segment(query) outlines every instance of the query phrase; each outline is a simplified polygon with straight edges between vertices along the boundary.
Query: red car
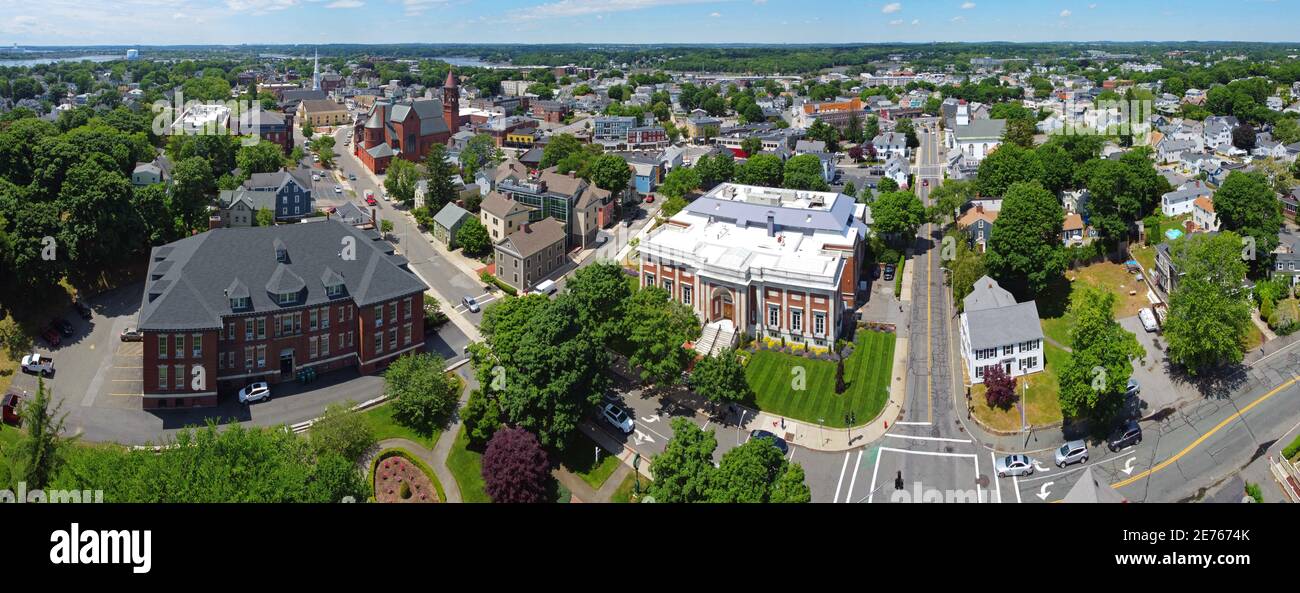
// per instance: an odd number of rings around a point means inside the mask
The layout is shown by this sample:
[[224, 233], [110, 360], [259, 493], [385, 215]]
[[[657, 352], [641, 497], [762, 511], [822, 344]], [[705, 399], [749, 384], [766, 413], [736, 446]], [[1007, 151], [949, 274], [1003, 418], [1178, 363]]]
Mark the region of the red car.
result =
[[370, 206], [376, 206], [377, 204], [377, 200], [372, 196], [370, 196], [366, 198], [366, 203]]
[[61, 338], [59, 330], [53, 327], [48, 327], [41, 335], [50, 347], [58, 347], [61, 343]]
[[653, 203], [654, 199], [654, 198], [653, 194], [647, 194], [644, 201], [647, 203]]

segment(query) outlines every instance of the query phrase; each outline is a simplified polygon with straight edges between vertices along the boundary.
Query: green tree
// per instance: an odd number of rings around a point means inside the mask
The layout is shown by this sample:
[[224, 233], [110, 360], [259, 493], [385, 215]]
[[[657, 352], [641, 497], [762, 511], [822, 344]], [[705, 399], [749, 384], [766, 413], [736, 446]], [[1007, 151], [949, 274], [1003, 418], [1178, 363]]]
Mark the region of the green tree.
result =
[[500, 162], [499, 151], [492, 137], [486, 134], [477, 134], [467, 142], [459, 157], [465, 179], [472, 179], [478, 170], [486, 166], [494, 166]]
[[599, 342], [607, 347], [615, 346], [624, 335], [628, 302], [632, 295], [632, 291], [622, 267], [612, 261], [600, 261], [578, 269], [566, 284], [566, 293], [577, 311], [579, 325], [592, 334]]
[[702, 179], [697, 170], [692, 168], [679, 167], [669, 172], [665, 177], [659, 191], [670, 198], [682, 198], [702, 185]]
[[588, 173], [590, 180], [598, 187], [610, 192], [614, 195], [619, 195], [627, 189], [632, 177], [632, 171], [624, 158], [620, 156], [611, 154], [596, 156], [589, 164]]
[[1184, 367], [1190, 375], [1196, 375], [1224, 364], [1242, 361], [1245, 341], [1250, 323], [1250, 307], [1243, 288], [1247, 265], [1241, 260], [1241, 238], [1230, 230], [1216, 235], [1193, 234], [1170, 244], [1171, 258], [1182, 275], [1170, 296], [1168, 317], [1164, 330], [1168, 345], [1167, 352], [1171, 361]]
[[206, 228], [207, 218], [207, 207], [216, 192], [216, 186], [209, 163], [203, 157], [195, 156], [177, 162], [173, 168], [173, 182], [171, 188], [171, 201], [168, 208], [184, 236], [192, 229]]
[[390, 198], [408, 207], [414, 205], [415, 191], [420, 176], [420, 172], [415, 164], [404, 159], [398, 158], [392, 160], [386, 171], [384, 183], [384, 187]]
[[784, 166], [783, 177], [784, 188], [817, 191], [828, 191], [829, 187], [822, 174], [822, 163], [820, 158], [815, 155], [807, 154], [793, 157], [787, 160]]
[[875, 231], [887, 236], [896, 237], [903, 240], [910, 240], [925, 221], [926, 213], [925, 208], [917, 197], [909, 191], [893, 191], [880, 194], [872, 204], [872, 216], [875, 221]]
[[691, 385], [694, 392], [715, 404], [747, 400], [751, 392], [744, 369], [739, 357], [734, 349], [728, 347], [716, 356], [706, 356], [698, 361], [691, 375]]
[[317, 456], [333, 453], [353, 462], [357, 461], [378, 442], [374, 431], [361, 415], [352, 410], [354, 403], [350, 402], [334, 403], [327, 406], [323, 414], [310, 426], [309, 439], [313, 449]]
[[254, 222], [256, 226], [272, 226], [275, 221], [274, 211], [269, 208], [259, 208], [255, 213], [255, 218]]
[[543, 150], [543, 157], [540, 163], [540, 167], [544, 169], [552, 167], [571, 154], [583, 150], [582, 145], [572, 134], [560, 134], [551, 138]]
[[745, 154], [750, 156], [758, 154], [762, 152], [763, 146], [762, 140], [757, 137], [749, 137], [742, 140], [740, 148]]
[[241, 146], [236, 154], [236, 164], [246, 175], [258, 173], [269, 173], [278, 171], [283, 167], [284, 157], [280, 146], [270, 142], [260, 141], [255, 144], [247, 146]]
[[1232, 231], [1243, 237], [1249, 237], [1254, 241], [1253, 249], [1244, 255], [1249, 258], [1252, 270], [1257, 273], [1265, 272], [1270, 264], [1269, 257], [1279, 244], [1278, 233], [1281, 229], [1283, 221], [1280, 204], [1274, 196], [1273, 190], [1264, 174], [1257, 172], [1245, 173], [1233, 170], [1214, 195], [1214, 209], [1224, 230]]
[[1004, 143], [1014, 144], [1027, 149], [1033, 149], [1035, 144], [1034, 141], [1034, 136], [1036, 132], [1036, 121], [1028, 119], [1011, 119], [1006, 122], [1002, 139]]
[[780, 187], [782, 182], [783, 166], [780, 158], [774, 155], [760, 154], [751, 157], [736, 168], [735, 181], [739, 184], [769, 187]]
[[916, 133], [913, 121], [909, 118], [903, 118], [898, 121], [895, 128], [895, 132], [903, 134], [906, 139], [908, 149], [915, 149], [920, 146], [918, 137]]
[[401, 356], [392, 362], [385, 373], [385, 393], [392, 399], [393, 417], [401, 424], [424, 434], [431, 434], [444, 425], [456, 408], [460, 393], [460, 382], [445, 372], [445, 362], [438, 355], [428, 352]]
[[712, 456], [717, 447], [716, 439], [712, 430], [706, 432], [685, 418], [678, 417], [671, 419], [672, 437], [666, 445], [664, 451], [654, 456], [649, 469], [655, 478], [646, 491], [659, 503], [681, 503], [704, 502], [708, 500], [711, 479], [715, 470]]
[[456, 241], [463, 250], [465, 254], [474, 257], [482, 255], [488, 252], [492, 246], [490, 238], [486, 229], [476, 216], [469, 216], [461, 226], [456, 235]]
[[1074, 178], [1074, 162], [1067, 151], [1060, 144], [1052, 143], [1047, 143], [1034, 150], [1043, 169], [1043, 174], [1041, 181], [1045, 188], [1054, 193], [1059, 193], [1073, 186]]
[[495, 400], [486, 395], [483, 389], [475, 389], [470, 395], [465, 405], [460, 412], [460, 416], [470, 447], [476, 450], [481, 450], [495, 433], [501, 425], [501, 412]]
[[16, 490], [17, 482], [25, 482], [28, 490], [46, 488], [63, 463], [62, 450], [67, 440], [59, 435], [63, 432], [66, 413], [60, 413], [61, 404], [55, 404], [52, 410], [49, 394], [42, 379], [38, 379], [36, 393], [21, 405], [20, 413], [25, 431], [13, 447], [9, 459], [11, 490]]
[[954, 180], [950, 179], [931, 191], [930, 197], [934, 205], [931, 220], [937, 222], [942, 222], [955, 217], [958, 210], [968, 202], [976, 197], [975, 182], [966, 180]]
[[976, 178], [976, 187], [981, 196], [1002, 196], [1013, 183], [1032, 181], [1043, 179], [1042, 166], [1034, 152], [1013, 144], [1003, 144], [981, 161]]
[[710, 482], [708, 501], [715, 503], [771, 503], [777, 485], [781, 484], [777, 502], [810, 502], [810, 493], [802, 481], [802, 470], [798, 465], [787, 461], [781, 451], [768, 440], [760, 438], [750, 440], [724, 454]]
[[964, 232], [953, 228], [945, 238], [951, 237], [954, 248], [953, 258], [947, 265], [951, 271], [947, 279], [953, 294], [953, 301], [959, 311], [964, 307], [963, 299], [971, 293], [975, 282], [987, 274], [984, 255], [971, 247]]
[[458, 195], [452, 178], [457, 174], [455, 166], [447, 158], [447, 152], [445, 146], [436, 143], [427, 154], [425, 164], [425, 177], [427, 184], [424, 202], [431, 212], [437, 213], [448, 203], [453, 202]]
[[880, 179], [877, 185], [877, 191], [881, 193], [881, 194], [898, 192], [900, 188], [897, 182], [893, 178], [885, 177]]
[[1090, 418], [1104, 425], [1117, 416], [1123, 407], [1128, 382], [1132, 372], [1131, 360], [1145, 357], [1145, 352], [1132, 333], [1122, 328], [1114, 319], [1115, 294], [1110, 291], [1089, 285], [1075, 287], [1072, 294], [1068, 317], [1072, 322], [1070, 333], [1072, 354], [1059, 372], [1060, 381], [1059, 400], [1063, 414], [1069, 418]]
[[335, 142], [334, 137], [329, 135], [322, 135], [311, 140], [310, 146], [316, 152], [320, 159], [320, 163], [323, 168], [332, 168], [333, 163]]
[[732, 181], [736, 168], [733, 155], [729, 152], [711, 155], [705, 155], [698, 158], [694, 167], [701, 179], [700, 188], [709, 189], [720, 183]]
[[690, 353], [682, 346], [688, 341], [698, 337], [700, 325], [692, 309], [688, 306], [670, 298], [666, 290], [655, 287], [647, 287], [635, 292], [627, 303], [627, 337], [630, 348], [628, 362], [630, 367], [640, 369], [640, 376], [643, 381], [671, 385], [677, 382], [690, 360]]
[[1054, 196], [1037, 183], [1019, 182], [1007, 188], [997, 222], [993, 229], [985, 258], [989, 271], [1005, 287], [1010, 287], [1019, 294], [1039, 294], [1055, 279], [1060, 277], [1067, 263], [1063, 245], [1060, 239], [1064, 218], [1063, 209]]

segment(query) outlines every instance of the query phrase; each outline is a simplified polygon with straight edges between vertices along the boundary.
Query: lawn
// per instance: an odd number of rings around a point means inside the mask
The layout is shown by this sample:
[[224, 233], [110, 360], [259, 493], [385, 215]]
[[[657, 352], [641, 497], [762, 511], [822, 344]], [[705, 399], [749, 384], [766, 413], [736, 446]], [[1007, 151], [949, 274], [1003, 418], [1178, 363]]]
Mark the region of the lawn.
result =
[[377, 440], [381, 441], [392, 438], [402, 438], [416, 442], [431, 450], [440, 433], [436, 431], [431, 434], [424, 434], [400, 424], [392, 417], [393, 409], [392, 405], [382, 404], [359, 413], [374, 432]]
[[595, 462], [597, 444], [584, 434], [576, 432], [559, 456], [559, 461], [567, 470], [577, 475], [592, 488], [598, 490], [621, 463], [616, 455], [610, 453], [602, 448], [600, 452], [600, 462]]
[[1129, 248], [1132, 256], [1142, 266], [1146, 273], [1154, 273], [1155, 269], [1155, 247], [1151, 246], [1134, 246]]
[[[844, 394], [835, 394], [835, 362], [810, 359], [769, 350], [755, 351], [746, 368], [748, 381], [755, 394], [753, 403], [762, 411], [834, 427], [847, 427], [845, 415], [852, 410], [857, 426], [874, 420], [888, 400], [896, 335], [890, 333], [859, 330], [853, 354], [845, 362], [845, 381], [848, 387]], [[795, 391], [792, 386], [793, 372], [799, 366], [805, 370], [806, 383], [804, 391]]]
[[21, 436], [21, 432], [16, 428], [6, 425], [0, 425], [0, 448], [13, 445], [18, 441]]
[[[1069, 357], [1068, 353], [1048, 343], [1045, 347], [1046, 364], [1042, 372], [1017, 378], [1017, 388], [1022, 394], [1022, 404], [1026, 406], [1026, 421], [1032, 426], [1040, 426], [1061, 421], [1062, 417], [1058, 398], [1059, 386], [1057, 372]], [[994, 429], [1006, 431], [1018, 431], [1021, 427], [1021, 420], [1019, 408], [1014, 406], [1007, 410], [989, 407], [984, 396], [985, 388], [983, 384], [976, 384], [971, 389], [973, 411], [982, 423]], [[1029, 385], [1027, 390], [1022, 386], [1027, 377]]]
[[1066, 282], [1055, 286], [1038, 300], [1040, 314], [1046, 315], [1041, 321], [1045, 336], [1065, 346], [1070, 346], [1069, 332], [1072, 322], [1068, 314], [1069, 301], [1076, 286], [1083, 283], [1107, 290], [1115, 295], [1115, 319], [1121, 319], [1137, 315], [1140, 309], [1151, 306], [1146, 296], [1148, 289], [1146, 283], [1140, 281], [1122, 265], [1108, 262], [1103, 262], [1066, 272]]
[[635, 498], [634, 491], [635, 482], [639, 479], [641, 492], [644, 493], [650, 484], [651, 481], [635, 472], [629, 474], [611, 496], [610, 503], [625, 503], [640, 502]]
[[481, 461], [482, 453], [468, 449], [469, 442], [463, 426], [454, 442], [446, 463], [448, 469], [456, 479], [463, 502], [491, 502], [485, 490], [485, 484], [482, 476]]
[[1245, 340], [1244, 351], [1248, 352], [1260, 347], [1264, 343], [1265, 338], [1262, 332], [1256, 324], [1252, 322], [1248, 324], [1248, 332]]

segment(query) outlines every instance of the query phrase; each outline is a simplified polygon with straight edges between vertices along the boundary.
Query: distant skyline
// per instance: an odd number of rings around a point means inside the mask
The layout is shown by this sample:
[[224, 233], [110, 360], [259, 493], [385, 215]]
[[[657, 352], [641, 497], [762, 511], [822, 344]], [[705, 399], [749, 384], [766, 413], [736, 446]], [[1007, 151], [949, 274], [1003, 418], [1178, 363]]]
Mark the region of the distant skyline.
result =
[[34, 2], [0, 0], [0, 47], [50, 45], [306, 44], [357, 43], [866, 43], [957, 41], [1043, 42], [1048, 41], [1264, 41], [1300, 43], [1300, 0], [913, 0], [909, 1], [785, 0], [47, 0]]

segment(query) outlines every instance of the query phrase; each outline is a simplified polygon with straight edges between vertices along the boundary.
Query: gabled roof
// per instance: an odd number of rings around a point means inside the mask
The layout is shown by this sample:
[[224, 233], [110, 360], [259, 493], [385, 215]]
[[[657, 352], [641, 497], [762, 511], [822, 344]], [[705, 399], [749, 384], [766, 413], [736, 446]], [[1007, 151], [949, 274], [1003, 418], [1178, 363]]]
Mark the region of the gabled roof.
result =
[[488, 195], [480, 204], [480, 210], [499, 218], [505, 218], [514, 214], [528, 210], [527, 207], [497, 191], [492, 191]]
[[963, 299], [963, 308], [965, 312], [969, 312], [1002, 307], [1012, 306], [1016, 304], [1014, 297], [989, 276], [985, 275], [975, 282], [971, 293]]
[[556, 243], [563, 243], [565, 239], [564, 225], [550, 216], [540, 221], [524, 225], [518, 230], [506, 237], [497, 247], [498, 248], [525, 259]]
[[435, 215], [434, 220], [435, 224], [443, 227], [449, 229], [455, 226], [464, 218], [470, 216], [469, 212], [454, 203], [449, 202]]

